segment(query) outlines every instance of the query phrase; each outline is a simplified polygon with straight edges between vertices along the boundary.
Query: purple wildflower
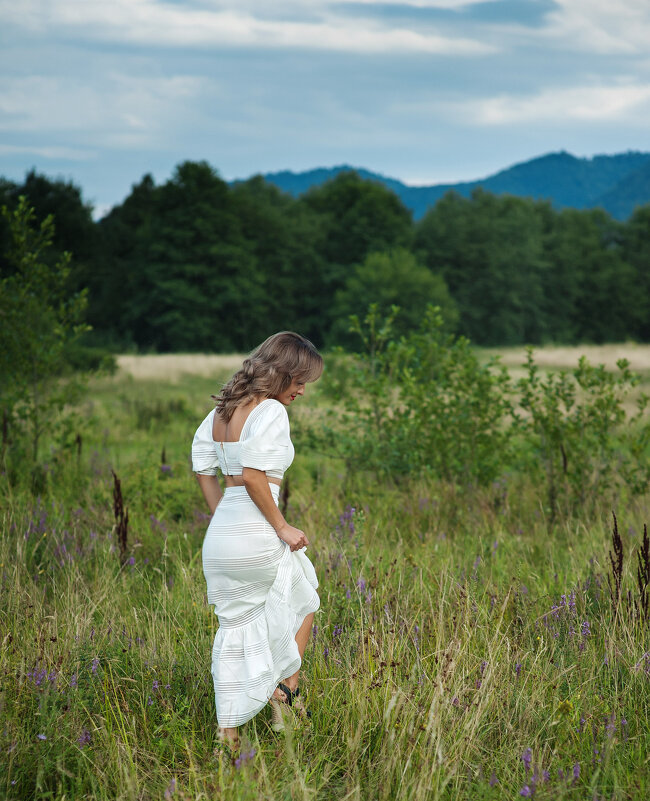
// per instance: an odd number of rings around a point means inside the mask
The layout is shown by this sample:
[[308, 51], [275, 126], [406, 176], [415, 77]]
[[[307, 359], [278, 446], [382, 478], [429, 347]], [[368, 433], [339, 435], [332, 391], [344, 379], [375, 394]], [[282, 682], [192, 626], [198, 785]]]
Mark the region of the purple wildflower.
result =
[[590, 627], [590, 623], [588, 621], [584, 621], [581, 626], [581, 633], [583, 637], [589, 636], [591, 633]]
[[530, 769], [532, 760], [532, 750], [529, 748], [527, 748], [522, 755], [521, 758], [524, 764], [526, 773], [528, 773]]
[[160, 685], [159, 681], [156, 679], [155, 678], [152, 684], [152, 690], [158, 690]]
[[169, 785], [165, 791], [164, 796], [166, 800], [170, 799], [175, 792], [176, 788], [176, 780], [173, 776]]
[[91, 734], [89, 730], [84, 727], [81, 735], [78, 739], [78, 743], [81, 749], [86, 745], [88, 745], [91, 741]]
[[41, 733], [37, 734], [37, 738], [40, 740], [46, 740], [47, 738], [48, 737], [44, 734]]
[[515, 668], [516, 677], [519, 678], [521, 672], [522, 666], [520, 662], [516, 663]]
[[47, 670], [43, 668], [39, 670], [35, 667], [33, 671], [27, 673], [27, 677], [33, 679], [35, 686], [40, 686], [47, 675]]
[[162, 473], [165, 474], [170, 474], [172, 473], [172, 469], [170, 465], [166, 464], [161, 464], [160, 468]]
[[235, 767], [238, 771], [247, 761], [254, 759], [257, 749], [253, 748], [249, 751], [245, 751], [241, 753], [239, 757], [235, 760]]
[[524, 785], [520, 792], [520, 796], [527, 797], [531, 797], [533, 793], [531, 789], [528, 785]]
[[94, 658], [92, 662], [91, 669], [92, 673], [95, 674], [97, 673], [97, 669], [98, 667], [100, 662], [98, 658]]
[[349, 504], [339, 518], [339, 523], [336, 528], [339, 530], [343, 530], [347, 528], [350, 535], [355, 534], [355, 527], [353, 518], [356, 511], [355, 507], [349, 506]]
[[325, 663], [328, 664], [329, 648], [326, 646], [323, 651], [324, 659], [325, 659]]
[[130, 566], [134, 566], [135, 564], [135, 557], [133, 555], [128, 559], [128, 563]]
[[543, 782], [546, 783], [551, 780], [550, 779], [550, 772], [547, 770], [543, 770], [542, 775]]
[[580, 775], [581, 768], [579, 763], [576, 763], [573, 767], [573, 771], [572, 771], [574, 782], [575, 782], [579, 779]]
[[364, 579], [360, 577], [357, 582], [357, 587], [361, 593], [365, 592], [366, 587], [366, 583]]
[[493, 771], [488, 782], [490, 787], [494, 787], [498, 783], [498, 779], [495, 772]]
[[341, 636], [343, 630], [341, 625], [336, 625], [333, 630], [332, 633], [332, 638], [333, 640]]
[[77, 674], [75, 673], [71, 676], [70, 681], [70, 687], [73, 688], [77, 688], [78, 686]]

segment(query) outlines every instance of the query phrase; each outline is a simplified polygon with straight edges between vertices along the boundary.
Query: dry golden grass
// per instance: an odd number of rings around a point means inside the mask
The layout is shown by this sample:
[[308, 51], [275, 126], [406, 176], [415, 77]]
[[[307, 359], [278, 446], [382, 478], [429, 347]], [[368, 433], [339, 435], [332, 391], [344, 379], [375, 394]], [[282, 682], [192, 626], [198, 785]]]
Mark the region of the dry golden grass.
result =
[[206, 377], [212, 377], [225, 371], [235, 371], [241, 366], [244, 356], [240, 354], [153, 354], [151, 355], [120, 355], [116, 357], [119, 370], [122, 375], [127, 374], [138, 380], [166, 380], [177, 382], [187, 375]]
[[[187, 375], [209, 377], [224, 371], [235, 371], [243, 362], [244, 354], [155, 354], [151, 355], [118, 355], [117, 361], [120, 372], [141, 380], [152, 380], [167, 379], [174, 382]], [[608, 345], [560, 346], [548, 346], [535, 348], [534, 353], [535, 362], [543, 369], [569, 369], [576, 366], [579, 358], [583, 355], [593, 364], [602, 364], [614, 370], [617, 360], [624, 358], [629, 360], [632, 370], [643, 374], [650, 371], [650, 344], [623, 343]], [[507, 348], [481, 349], [486, 356], [499, 355], [505, 367], [519, 368], [525, 363], [526, 355], [524, 346]]]
[[[541, 368], [552, 369], [569, 369], [576, 366], [580, 356], [584, 355], [591, 364], [603, 364], [608, 368], [614, 369], [618, 360], [624, 358], [629, 361], [632, 370], [641, 373], [650, 371], [650, 345], [646, 344], [626, 343], [606, 345], [558, 346], [538, 347], [534, 349], [534, 360]], [[486, 355], [499, 355], [504, 365], [511, 367], [519, 367], [526, 361], [526, 352], [524, 347], [505, 348], [485, 349]]]
[[[542, 371], [569, 370], [576, 368], [581, 356], [585, 356], [590, 364], [595, 365], [603, 364], [608, 370], [617, 371], [617, 361], [624, 358], [629, 361], [631, 370], [641, 376], [641, 383], [631, 391], [622, 404], [627, 414], [634, 414], [637, 410], [637, 402], [641, 394], [650, 392], [650, 345], [631, 342], [605, 345], [555, 346], [535, 347], [533, 353], [534, 361]], [[524, 366], [526, 359], [526, 347], [506, 347], [480, 350], [485, 359], [491, 356], [499, 356], [503, 365], [507, 367], [511, 377], [515, 382], [527, 374]]]

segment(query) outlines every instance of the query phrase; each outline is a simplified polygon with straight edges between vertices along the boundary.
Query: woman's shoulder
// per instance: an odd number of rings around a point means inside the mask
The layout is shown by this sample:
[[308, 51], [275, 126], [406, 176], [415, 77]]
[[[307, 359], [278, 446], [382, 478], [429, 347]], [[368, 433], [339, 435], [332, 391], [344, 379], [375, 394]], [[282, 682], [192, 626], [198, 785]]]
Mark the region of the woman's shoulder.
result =
[[274, 423], [285, 424], [288, 426], [288, 415], [285, 406], [280, 402], [273, 398], [266, 398], [259, 403], [252, 411], [249, 416], [251, 427], [251, 433], [258, 429], [265, 427]]
[[213, 421], [216, 409], [211, 409], [198, 426], [196, 432], [195, 437], [200, 437], [205, 436], [209, 433], [210, 434], [209, 438], [212, 439], [211, 434]]
[[274, 398], [269, 397], [262, 400], [255, 406], [253, 411], [266, 414], [279, 414], [286, 413], [286, 408], [281, 402]]

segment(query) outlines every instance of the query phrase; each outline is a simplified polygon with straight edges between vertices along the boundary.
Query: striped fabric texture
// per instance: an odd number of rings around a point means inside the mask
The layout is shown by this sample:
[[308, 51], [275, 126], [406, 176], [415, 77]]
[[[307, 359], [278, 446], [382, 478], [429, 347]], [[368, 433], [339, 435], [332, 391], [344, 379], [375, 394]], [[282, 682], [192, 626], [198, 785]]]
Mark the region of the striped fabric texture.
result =
[[[223, 727], [239, 726], [254, 717], [268, 702], [279, 682], [296, 672], [302, 663], [294, 637], [306, 615], [317, 610], [320, 604], [315, 570], [304, 549], [293, 552], [278, 536], [243, 487], [227, 487], [207, 529], [202, 548], [202, 559], [209, 603], [213, 605], [220, 623], [212, 647], [212, 671], [218, 724]], [[234, 447], [221, 453], [220, 444], [212, 441], [212, 411], [199, 427], [191, 445], [194, 472], [215, 475], [217, 468], [230, 475], [240, 474], [244, 466], [254, 467], [281, 478], [295, 455], [290, 439], [288, 417], [285, 407], [277, 401], [268, 398], [249, 413], [238, 443], [222, 443]], [[269, 484], [275, 503], [279, 500], [280, 486]]]
[[197, 429], [192, 444], [192, 462], [194, 472], [209, 475], [216, 475], [218, 468], [225, 475], [241, 475], [244, 467], [250, 467], [266, 471], [267, 475], [281, 479], [294, 458], [294, 448], [291, 442], [288, 415], [285, 406], [275, 399], [269, 398], [259, 403], [250, 413], [244, 424], [239, 440], [235, 442], [216, 442], [212, 437], [215, 409], [211, 411]]

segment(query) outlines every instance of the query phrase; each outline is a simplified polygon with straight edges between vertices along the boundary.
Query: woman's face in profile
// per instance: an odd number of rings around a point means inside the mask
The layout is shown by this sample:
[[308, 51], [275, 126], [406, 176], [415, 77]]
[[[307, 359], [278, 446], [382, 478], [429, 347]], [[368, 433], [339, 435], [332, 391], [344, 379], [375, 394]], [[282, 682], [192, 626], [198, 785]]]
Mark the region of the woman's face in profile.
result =
[[294, 401], [297, 396], [304, 394], [305, 383], [294, 379], [286, 390], [274, 397], [277, 400], [284, 404], [282, 405], [289, 406]]

